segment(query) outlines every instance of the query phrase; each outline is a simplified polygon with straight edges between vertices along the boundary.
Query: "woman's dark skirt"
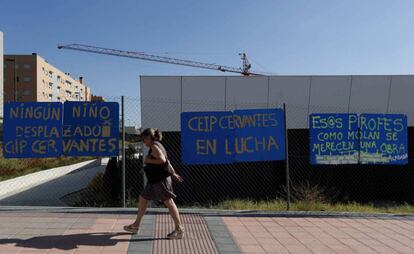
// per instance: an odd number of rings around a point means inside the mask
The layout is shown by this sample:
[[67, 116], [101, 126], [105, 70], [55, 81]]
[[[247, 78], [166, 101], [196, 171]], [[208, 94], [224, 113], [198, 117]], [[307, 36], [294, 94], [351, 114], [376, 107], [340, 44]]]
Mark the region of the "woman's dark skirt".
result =
[[147, 184], [141, 194], [142, 197], [148, 200], [159, 200], [163, 201], [167, 200], [171, 198], [175, 198], [176, 196], [173, 191], [171, 177], [167, 177], [167, 178], [160, 182], [152, 184], [148, 183]]

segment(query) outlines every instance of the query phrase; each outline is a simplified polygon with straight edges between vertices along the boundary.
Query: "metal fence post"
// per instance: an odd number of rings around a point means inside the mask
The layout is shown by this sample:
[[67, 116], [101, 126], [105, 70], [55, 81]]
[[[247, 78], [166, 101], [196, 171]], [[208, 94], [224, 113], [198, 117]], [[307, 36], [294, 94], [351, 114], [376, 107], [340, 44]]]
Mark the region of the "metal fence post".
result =
[[283, 102], [284, 119], [285, 137], [285, 158], [286, 176], [286, 180], [287, 198], [287, 210], [290, 210], [291, 203], [290, 196], [290, 177], [289, 162], [288, 143], [288, 131], [286, 121], [287, 123], [286, 112], [286, 104], [284, 103]]
[[125, 209], [126, 205], [126, 196], [125, 175], [125, 166], [126, 162], [125, 149], [125, 123], [124, 104], [124, 96], [121, 96], [121, 106], [122, 126], [122, 170], [122, 204]]

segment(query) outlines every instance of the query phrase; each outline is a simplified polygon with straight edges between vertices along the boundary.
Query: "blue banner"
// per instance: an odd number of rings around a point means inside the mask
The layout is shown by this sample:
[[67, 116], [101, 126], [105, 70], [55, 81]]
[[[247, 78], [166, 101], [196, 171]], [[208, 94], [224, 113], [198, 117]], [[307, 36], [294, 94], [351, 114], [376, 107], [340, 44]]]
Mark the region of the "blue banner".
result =
[[325, 113], [321, 114], [311, 114], [309, 118], [310, 144], [310, 160], [312, 165], [319, 164], [354, 164], [358, 163], [359, 152], [358, 131], [358, 118], [357, 114], [338, 114]]
[[63, 108], [61, 103], [57, 102], [13, 102], [11, 103], [4, 103], [3, 154], [4, 158], [28, 158], [59, 157], [62, 153], [62, 130]]
[[256, 110], [234, 110], [235, 133], [234, 144], [235, 159], [237, 162], [260, 161], [285, 160], [285, 139], [284, 114], [282, 109], [258, 109]]
[[232, 126], [228, 123], [232, 120], [232, 112], [183, 112], [181, 115], [181, 144], [182, 162], [185, 164], [203, 164], [226, 163], [232, 163], [234, 160], [231, 152], [233, 149], [233, 144], [232, 140], [233, 136]]
[[119, 155], [119, 104], [115, 102], [78, 102], [68, 101], [64, 103], [63, 143], [63, 151], [65, 155], [72, 156], [115, 156]]
[[181, 134], [182, 162], [185, 164], [224, 164], [237, 162], [258, 161], [281, 160], [285, 160], [284, 119], [283, 110], [277, 109], [259, 109], [255, 110], [236, 110], [234, 113], [225, 111], [215, 112], [185, 112], [181, 114]]
[[407, 116], [402, 114], [362, 114], [360, 117], [360, 129], [361, 133], [360, 146], [360, 162], [364, 164], [408, 164], [407, 126]]

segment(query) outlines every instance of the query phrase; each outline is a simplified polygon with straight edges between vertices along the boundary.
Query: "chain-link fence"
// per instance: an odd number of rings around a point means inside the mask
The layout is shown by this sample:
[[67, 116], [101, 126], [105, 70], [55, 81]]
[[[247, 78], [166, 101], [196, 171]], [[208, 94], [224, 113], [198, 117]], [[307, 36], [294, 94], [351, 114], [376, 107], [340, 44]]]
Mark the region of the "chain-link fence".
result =
[[[126, 96], [112, 97], [106, 98], [106, 101], [118, 102], [120, 106], [120, 122], [119, 130], [120, 128], [119, 145], [120, 149], [119, 156], [110, 158], [106, 167], [105, 173], [102, 176], [102, 178], [99, 196], [102, 201], [98, 203], [98, 206], [135, 206], [137, 198], [144, 188], [145, 180], [143, 169], [143, 145], [141, 141], [140, 134], [141, 119], [140, 116], [140, 99]], [[92, 190], [89, 195], [89, 199], [94, 200], [97, 193]]]
[[[292, 128], [288, 130], [289, 136], [289, 140], [290, 180], [292, 188], [292, 195], [294, 199], [301, 199], [306, 190], [319, 194], [322, 199], [331, 202], [345, 202], [352, 201], [377, 204], [410, 203], [414, 203], [414, 161], [413, 157], [414, 149], [414, 127], [408, 125], [408, 165], [354, 164], [332, 165], [311, 165], [310, 160], [310, 134], [308, 128], [298, 129]], [[374, 108], [368, 106], [355, 108], [352, 105], [346, 108], [338, 107], [315, 106], [308, 108], [308, 115], [312, 113], [355, 113], [359, 114], [368, 113], [375, 113], [384, 114], [389, 113], [402, 114], [406, 114], [410, 123], [414, 117], [414, 112], [410, 112], [386, 108], [382, 109]], [[287, 120], [293, 122], [303, 120], [295, 118], [294, 112], [290, 114], [288, 109]]]
[[[120, 103], [120, 155], [112, 158], [99, 158], [100, 163], [86, 164], [75, 170], [69, 170], [65, 173], [61, 173], [53, 182], [36, 184], [37, 192], [27, 187], [24, 192], [32, 194], [31, 198], [23, 198], [23, 203], [8, 203], [0, 199], [0, 205], [58, 205], [43, 198], [44, 202], [29, 202], [37, 199], [33, 195], [45, 195], [56, 190], [60, 190], [58, 199], [59, 205], [78, 206], [135, 206], [137, 198], [143, 189], [146, 181], [143, 169], [143, 159], [147, 150], [143, 145], [139, 135], [141, 128], [153, 127], [162, 129], [164, 138], [162, 142], [166, 148], [169, 158], [177, 172], [184, 177], [184, 182], [173, 185], [177, 196], [177, 203], [182, 206], [201, 206], [206, 207], [223, 201], [241, 199], [257, 201], [262, 200], [287, 200], [287, 183], [290, 183], [290, 196], [293, 201], [312, 198], [320, 199], [329, 202], [344, 202], [351, 201], [380, 203], [385, 202], [406, 203], [414, 203], [414, 127], [408, 127], [408, 139], [409, 163], [405, 165], [365, 165], [361, 164], [345, 165], [311, 165], [310, 160], [308, 120], [311, 113], [339, 113], [344, 112], [367, 113], [405, 113], [409, 119], [414, 119], [414, 112], [405, 112], [390, 110], [384, 112], [370, 108], [340, 108], [320, 106], [286, 105], [286, 118], [288, 138], [289, 180], [286, 173], [286, 161], [274, 161], [205, 165], [184, 165], [181, 161], [180, 113], [199, 111], [229, 111], [237, 109], [282, 108], [282, 104], [246, 102], [233, 102], [222, 106], [222, 101], [179, 101], [160, 99], [142, 99], [130, 97], [110, 97], [105, 100]], [[65, 188], [77, 183], [78, 189]], [[151, 111], [141, 112], [141, 108], [151, 108]]]
[[[391, 110], [383, 111], [373, 108], [343, 108], [337, 107], [292, 105], [286, 104], [286, 115], [288, 138], [289, 178], [291, 198], [295, 200], [311, 199], [322, 200], [328, 202], [345, 202], [349, 201], [381, 203], [397, 202], [395, 203], [414, 202], [414, 172], [413, 161], [414, 131], [413, 127], [408, 127], [408, 139], [409, 161], [408, 165], [367, 165], [363, 164], [343, 165], [311, 165], [310, 160], [308, 120], [311, 113], [401, 113], [406, 114], [410, 120], [414, 117], [414, 112], [404, 112]], [[203, 111], [209, 111], [264, 108], [282, 108], [281, 104], [270, 103], [238, 102], [229, 104], [222, 107], [222, 103], [211, 101], [175, 101], [151, 98], [141, 101], [142, 107], [155, 109], [147, 112], [142, 112], [142, 118], [145, 119], [144, 127], [164, 127], [164, 142], [172, 162], [179, 173], [183, 175], [185, 182], [174, 187], [178, 195], [178, 203], [185, 205], [197, 203], [204, 205], [234, 199], [266, 200], [273, 199], [286, 199], [287, 188], [286, 161], [276, 161], [207, 165], [182, 165], [181, 160], [181, 143], [179, 121], [180, 112]], [[149, 122], [152, 126], [145, 126]]]

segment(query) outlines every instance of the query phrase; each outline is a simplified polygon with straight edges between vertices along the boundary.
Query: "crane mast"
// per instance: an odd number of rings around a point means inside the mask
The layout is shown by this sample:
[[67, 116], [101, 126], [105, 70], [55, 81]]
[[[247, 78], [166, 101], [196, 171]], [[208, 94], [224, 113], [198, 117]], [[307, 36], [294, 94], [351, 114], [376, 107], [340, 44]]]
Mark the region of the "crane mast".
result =
[[181, 59], [150, 54], [142, 52], [137, 52], [120, 50], [116, 49], [106, 48], [82, 44], [60, 44], [57, 49], [64, 49], [87, 52], [92, 53], [122, 57], [131, 58], [149, 61], [158, 62], [193, 67], [205, 69], [216, 70], [224, 72], [228, 72], [237, 73], [247, 76], [252, 75], [262, 75], [258, 73], [250, 72], [251, 65], [248, 61], [245, 53], [241, 53], [239, 54], [242, 60], [243, 66], [242, 68], [233, 67], [222, 65], [201, 62]]

